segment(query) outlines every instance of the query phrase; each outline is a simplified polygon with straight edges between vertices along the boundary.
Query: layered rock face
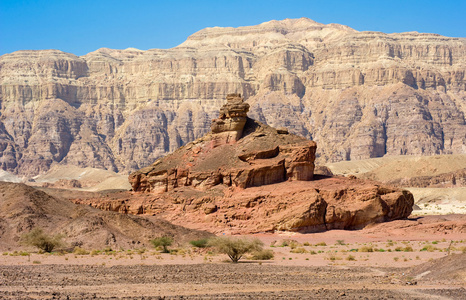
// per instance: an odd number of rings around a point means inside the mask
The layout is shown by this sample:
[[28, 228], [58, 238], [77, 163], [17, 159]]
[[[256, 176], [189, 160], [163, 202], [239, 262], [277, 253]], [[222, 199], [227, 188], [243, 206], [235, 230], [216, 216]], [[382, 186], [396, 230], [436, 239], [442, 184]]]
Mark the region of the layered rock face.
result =
[[74, 203], [85, 204], [104, 210], [115, 211], [126, 214], [143, 214], [156, 215], [177, 224], [196, 229], [202, 229], [215, 233], [242, 234], [264, 232], [285, 231], [316, 232], [334, 229], [359, 229], [369, 224], [405, 218], [411, 214], [414, 201], [412, 193], [400, 189], [382, 185], [378, 182], [340, 177], [329, 177], [310, 181], [289, 181], [240, 189], [221, 184], [205, 190], [199, 191], [191, 186], [182, 186], [161, 194], [133, 192], [122, 192], [103, 198], [74, 199]]
[[129, 179], [134, 191], [142, 191], [156, 193], [162, 193], [173, 190], [179, 187], [192, 187], [202, 190], [207, 190], [218, 185], [243, 188], [266, 185], [291, 180], [312, 180], [316, 148], [316, 143], [289, 133], [285, 129], [278, 130], [248, 118], [247, 113], [249, 107], [238, 94], [229, 94], [227, 98], [227, 102], [220, 110], [219, 118], [212, 121], [211, 132], [203, 137], [187, 144], [174, 152], [158, 160], [151, 165], [131, 174]]
[[343, 25], [333, 24], [324, 25], [304, 18], [294, 20], [272, 21], [255, 26], [235, 28], [207, 28], [192, 35], [180, 46], [166, 50], [155, 49], [144, 51], [133, 49], [119, 50], [101, 49], [80, 57], [55, 50], [14, 52], [0, 57], [0, 161], [2, 169], [29, 176], [44, 172], [55, 164], [69, 164], [78, 166], [103, 168], [121, 172], [130, 172], [145, 166], [160, 157], [206, 134], [226, 95], [239, 92], [250, 106], [250, 116], [263, 123], [276, 127], [287, 127], [290, 132], [314, 139], [320, 146], [318, 161], [349, 160], [400, 154], [426, 155], [466, 152], [465, 100], [466, 96], [466, 39], [412, 32], [395, 34], [375, 32], [359, 32]]

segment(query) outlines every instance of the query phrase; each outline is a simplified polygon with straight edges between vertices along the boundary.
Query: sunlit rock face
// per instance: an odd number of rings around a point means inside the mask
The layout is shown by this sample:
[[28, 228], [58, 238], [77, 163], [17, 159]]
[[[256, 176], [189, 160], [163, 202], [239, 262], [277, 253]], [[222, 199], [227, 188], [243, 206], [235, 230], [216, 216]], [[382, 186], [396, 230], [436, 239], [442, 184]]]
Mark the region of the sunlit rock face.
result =
[[[212, 122], [229, 93], [241, 94], [249, 108], [249, 117], [276, 128], [285, 127], [291, 132], [313, 140], [319, 144], [318, 161], [352, 160], [387, 155], [428, 155], [466, 152], [466, 130], [464, 114], [466, 110], [466, 39], [444, 37], [437, 34], [360, 32], [343, 25], [331, 24], [325, 25], [303, 18], [268, 22], [255, 26], [232, 28], [207, 28], [192, 35], [182, 44], [172, 49], [143, 51], [131, 48], [124, 50], [100, 49], [80, 57], [56, 50], [14, 52], [0, 57], [0, 165], [3, 170], [30, 176], [44, 172], [56, 164], [103, 168], [128, 173], [148, 165], [160, 157], [210, 132]], [[237, 125], [224, 121], [218, 128]]]
[[246, 117], [249, 105], [245, 103], [239, 94], [229, 94], [226, 99], [226, 103], [220, 108], [218, 118], [213, 120], [210, 133], [178, 149], [172, 153], [156, 161], [151, 165], [130, 174], [129, 178], [133, 191], [154, 193], [158, 194], [184, 187], [190, 187], [205, 191], [217, 186], [229, 187], [242, 189], [250, 187], [268, 185], [288, 181], [308, 181], [313, 179], [314, 164], [316, 149], [316, 143], [299, 136], [291, 134], [285, 129], [276, 129]]

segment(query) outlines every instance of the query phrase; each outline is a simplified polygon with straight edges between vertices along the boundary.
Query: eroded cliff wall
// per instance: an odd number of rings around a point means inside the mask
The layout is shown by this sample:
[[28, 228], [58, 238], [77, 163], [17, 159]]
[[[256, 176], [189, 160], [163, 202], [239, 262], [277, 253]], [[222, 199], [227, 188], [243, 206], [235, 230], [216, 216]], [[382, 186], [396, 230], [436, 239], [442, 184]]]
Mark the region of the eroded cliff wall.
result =
[[157, 158], [209, 132], [210, 124], [228, 93], [241, 93], [250, 105], [250, 116], [275, 127], [288, 127], [291, 132], [313, 139], [318, 143], [317, 161], [351, 160], [382, 156], [386, 154], [416, 154], [466, 153], [466, 128], [464, 115], [466, 111], [466, 39], [444, 37], [436, 34], [359, 32], [343, 25], [333, 24], [325, 25], [304, 18], [269, 22], [254, 26], [235, 28], [207, 28], [192, 35], [180, 46], [166, 50], [155, 49], [144, 51], [133, 49], [119, 50], [101, 49], [80, 57], [56, 50], [14, 52], [0, 57], [0, 167], [5, 170], [30, 176], [46, 171], [54, 164], [66, 164], [104, 168], [122, 172], [129, 172], [153, 163]]

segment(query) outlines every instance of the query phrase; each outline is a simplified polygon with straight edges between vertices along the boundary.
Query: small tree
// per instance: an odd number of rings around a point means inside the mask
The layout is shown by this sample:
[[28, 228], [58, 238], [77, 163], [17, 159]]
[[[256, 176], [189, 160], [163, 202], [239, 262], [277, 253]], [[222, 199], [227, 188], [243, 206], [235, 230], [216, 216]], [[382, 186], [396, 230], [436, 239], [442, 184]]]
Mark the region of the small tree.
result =
[[249, 239], [242, 237], [235, 238], [233, 237], [217, 237], [210, 240], [209, 241], [208, 245], [214, 247], [221, 253], [227, 254], [233, 263], [237, 263], [241, 259], [244, 254], [251, 252], [258, 251], [262, 251], [263, 243], [258, 239]]
[[55, 248], [63, 246], [62, 240], [63, 236], [58, 234], [53, 236], [47, 234], [40, 228], [37, 227], [33, 229], [28, 233], [26, 233], [21, 236], [21, 243], [30, 246], [34, 246], [46, 252], [52, 252]]
[[151, 241], [151, 242], [155, 248], [162, 246], [163, 248], [163, 253], [169, 253], [167, 247], [172, 245], [173, 241], [173, 240], [171, 237], [167, 236], [161, 236], [163, 237], [156, 238], [152, 240]]

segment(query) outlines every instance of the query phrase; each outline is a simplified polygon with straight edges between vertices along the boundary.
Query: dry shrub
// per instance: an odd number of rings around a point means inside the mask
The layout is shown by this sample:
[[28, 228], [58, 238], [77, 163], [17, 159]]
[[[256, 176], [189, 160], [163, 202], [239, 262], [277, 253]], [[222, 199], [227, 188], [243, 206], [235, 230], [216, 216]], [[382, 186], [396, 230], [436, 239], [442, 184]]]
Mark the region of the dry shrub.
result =
[[291, 250], [290, 249], [290, 253], [307, 253], [307, 251], [302, 247], [298, 247], [300, 248], [295, 248]]
[[164, 248], [163, 249], [162, 252], [165, 253], [169, 253], [169, 251], [167, 247], [172, 245], [173, 241], [173, 240], [171, 237], [167, 236], [163, 236], [154, 239], [150, 241], [153, 245], [155, 248], [160, 247]]
[[209, 240], [208, 245], [216, 248], [218, 252], [222, 253], [227, 254], [233, 263], [237, 263], [241, 259], [244, 254], [249, 253], [257, 252], [262, 250], [263, 244], [259, 239], [250, 239], [242, 237], [217, 237]]
[[47, 234], [40, 228], [37, 227], [33, 229], [28, 233], [26, 233], [21, 236], [21, 243], [30, 246], [34, 246], [46, 252], [52, 252], [55, 248], [63, 246], [64, 244], [62, 241], [64, 235], [54, 235], [54, 236]]
[[358, 252], [374, 252], [374, 250], [372, 246], [364, 246], [360, 248], [359, 247]]
[[262, 250], [253, 252], [251, 258], [254, 260], [270, 260], [274, 258], [274, 253], [272, 250], [266, 249], [268, 250], [264, 249]]
[[77, 255], [88, 255], [89, 253], [90, 252], [84, 249], [79, 247], [75, 247], [73, 251], [74, 254]]

